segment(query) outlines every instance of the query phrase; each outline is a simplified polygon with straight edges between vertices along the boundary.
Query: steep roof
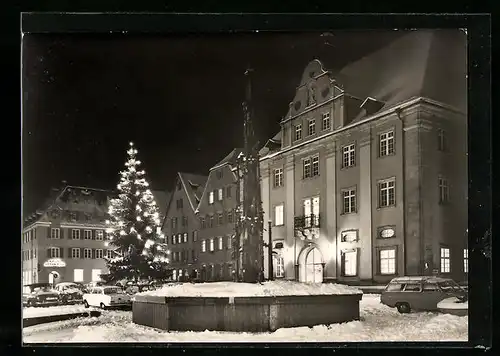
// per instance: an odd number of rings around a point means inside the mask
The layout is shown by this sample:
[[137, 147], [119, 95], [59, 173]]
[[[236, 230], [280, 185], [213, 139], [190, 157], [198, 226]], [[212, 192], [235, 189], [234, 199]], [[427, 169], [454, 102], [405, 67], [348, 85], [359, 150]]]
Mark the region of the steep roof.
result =
[[231, 152], [215, 165], [209, 170], [212, 170], [221, 167], [226, 164], [235, 164], [238, 156], [243, 150], [242, 148], [236, 148], [231, 151]]
[[152, 193], [158, 206], [161, 217], [165, 217], [167, 206], [170, 196], [171, 193], [169, 191], [161, 190], [152, 190]]
[[384, 103], [380, 110], [394, 105], [414, 97], [426, 97], [452, 106], [465, 113], [467, 105], [467, 65], [466, 34], [459, 30], [415, 30], [395, 40], [384, 47], [345, 67], [332, 76], [343, 86], [346, 93], [353, 95], [364, 101], [367, 97], [371, 97]]
[[260, 149], [259, 154], [261, 156], [280, 149], [281, 147], [282, 133], [281, 129], [279, 132], [266, 142], [266, 144]]
[[191, 207], [194, 211], [197, 207], [202, 195], [208, 177], [206, 176], [188, 173], [183, 173], [179, 172], [178, 174], [179, 178], [188, 198]]

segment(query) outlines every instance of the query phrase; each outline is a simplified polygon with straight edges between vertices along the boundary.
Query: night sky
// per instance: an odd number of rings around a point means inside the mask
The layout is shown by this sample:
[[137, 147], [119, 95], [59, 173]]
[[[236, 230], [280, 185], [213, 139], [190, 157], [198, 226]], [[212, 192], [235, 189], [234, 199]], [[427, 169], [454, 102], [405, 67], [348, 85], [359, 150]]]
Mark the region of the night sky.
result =
[[40, 207], [52, 187], [59, 187], [64, 179], [70, 184], [113, 190], [119, 179], [118, 172], [123, 169], [129, 140], [135, 143], [153, 189], [171, 189], [177, 171], [204, 174], [235, 147], [242, 146], [242, 104], [245, 87], [244, 72], [248, 65], [255, 70], [253, 91], [256, 133], [262, 145], [279, 130], [279, 121], [286, 113], [305, 66], [316, 57], [334, 72], [348, 63], [369, 53], [401, 35], [401, 31], [366, 32], [349, 32], [289, 34], [248, 34], [180, 36], [136, 36], [127, 34], [77, 35], [24, 35], [22, 47], [23, 79], [23, 212], [30, 213]]

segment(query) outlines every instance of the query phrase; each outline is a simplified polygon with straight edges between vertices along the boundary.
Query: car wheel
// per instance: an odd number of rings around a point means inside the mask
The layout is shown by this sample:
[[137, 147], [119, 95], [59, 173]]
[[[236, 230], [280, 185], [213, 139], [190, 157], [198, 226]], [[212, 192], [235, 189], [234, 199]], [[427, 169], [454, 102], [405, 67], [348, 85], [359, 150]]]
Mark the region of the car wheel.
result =
[[408, 303], [398, 303], [396, 306], [399, 313], [410, 313], [411, 309]]
[[33, 307], [34, 305], [32, 301], [30, 300], [28, 301], [27, 302], [27, 307]]
[[101, 309], [105, 310], [106, 308], [105, 304], [104, 303], [100, 303], [100, 305]]
[[89, 305], [87, 301], [85, 300], [83, 301], [84, 305], [85, 308], [89, 308]]

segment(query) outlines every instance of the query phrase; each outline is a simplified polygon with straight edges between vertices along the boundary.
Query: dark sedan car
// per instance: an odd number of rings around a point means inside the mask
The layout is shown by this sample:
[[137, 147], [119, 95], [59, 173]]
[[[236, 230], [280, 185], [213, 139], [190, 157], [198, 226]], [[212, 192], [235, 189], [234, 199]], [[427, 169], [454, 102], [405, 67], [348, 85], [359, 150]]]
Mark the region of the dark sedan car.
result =
[[31, 307], [36, 306], [50, 306], [59, 304], [59, 296], [58, 292], [52, 289], [52, 285], [48, 283], [37, 283], [33, 284], [24, 286], [29, 289], [29, 292], [23, 294], [23, 306]]
[[79, 286], [75, 283], [69, 282], [64, 282], [56, 285], [55, 289], [59, 294], [59, 299], [61, 304], [79, 304], [83, 303], [83, 293]]

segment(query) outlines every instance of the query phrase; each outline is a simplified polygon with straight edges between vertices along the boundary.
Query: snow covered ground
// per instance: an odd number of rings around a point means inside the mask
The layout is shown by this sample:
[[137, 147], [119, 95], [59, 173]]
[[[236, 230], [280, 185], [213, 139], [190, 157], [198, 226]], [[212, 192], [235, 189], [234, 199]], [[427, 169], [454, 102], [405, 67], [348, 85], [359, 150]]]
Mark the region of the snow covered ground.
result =
[[260, 284], [225, 282], [201, 283], [186, 283], [169, 286], [167, 285], [160, 289], [156, 290], [139, 293], [139, 295], [146, 295], [176, 297], [194, 296], [198, 297], [225, 297], [229, 296], [236, 297], [269, 296], [313, 295], [362, 294], [362, 291], [354, 287], [340, 284], [328, 283], [309, 284], [290, 281], [271, 281]]
[[36, 317], [43, 316], [56, 315], [76, 313], [80, 312], [89, 311], [81, 304], [77, 305], [65, 305], [46, 307], [33, 307], [23, 308], [22, 314], [23, 318]]
[[380, 341], [468, 341], [468, 318], [445, 314], [424, 312], [420, 313], [400, 314], [396, 310], [383, 305], [379, 301], [380, 295], [372, 294], [365, 294], [360, 302], [361, 320], [341, 324], [321, 325], [312, 328], [303, 327], [280, 329], [273, 333], [235, 333], [210, 331], [200, 332], [167, 332], [138, 325], [131, 322], [132, 317], [131, 312], [121, 311], [106, 311], [98, 318], [90, 317], [34, 326], [23, 329], [23, 342], [28, 343], [78, 342], [83, 343], [116, 342], [161, 342], [165, 343], [186, 342], [345, 342]]

